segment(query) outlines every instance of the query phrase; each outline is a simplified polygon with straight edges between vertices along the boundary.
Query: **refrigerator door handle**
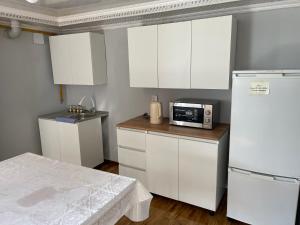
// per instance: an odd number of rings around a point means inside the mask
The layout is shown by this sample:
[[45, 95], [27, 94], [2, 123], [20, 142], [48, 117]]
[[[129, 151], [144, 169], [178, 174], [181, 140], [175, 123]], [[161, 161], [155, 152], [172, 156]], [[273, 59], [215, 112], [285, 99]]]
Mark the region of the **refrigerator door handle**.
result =
[[282, 182], [292, 183], [296, 184], [300, 184], [300, 181], [294, 178], [290, 178], [280, 177], [274, 177], [274, 180]]
[[273, 176], [265, 175], [254, 173], [251, 174], [252, 177], [264, 180], [270, 181], [274, 181], [275, 179]]
[[230, 168], [231, 171], [237, 173], [245, 175], [251, 175], [252, 173], [248, 171], [242, 170], [235, 168]]

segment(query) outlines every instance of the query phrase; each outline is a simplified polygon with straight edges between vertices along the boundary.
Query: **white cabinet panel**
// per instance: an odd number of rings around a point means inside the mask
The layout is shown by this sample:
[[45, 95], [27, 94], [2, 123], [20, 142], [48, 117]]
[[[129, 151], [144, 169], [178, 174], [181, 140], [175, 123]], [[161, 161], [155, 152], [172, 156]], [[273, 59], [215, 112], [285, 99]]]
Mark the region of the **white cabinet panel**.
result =
[[220, 17], [196, 20], [192, 21], [192, 48], [191, 71], [191, 88], [198, 89], [229, 89], [231, 72], [234, 62], [236, 27], [236, 22], [232, 16], [226, 16]]
[[145, 171], [136, 169], [122, 165], [119, 165], [119, 173], [120, 175], [129, 177], [134, 178], [141, 182], [146, 188], [147, 186], [147, 176]]
[[191, 48], [191, 21], [186, 22], [174, 23], [168, 24], [158, 25], [158, 66], [159, 88], [190, 88], [190, 70]]
[[178, 200], [178, 139], [170, 137], [147, 134], [147, 151], [146, 149], [147, 157], [147, 165], [148, 187], [151, 192], [167, 197]]
[[185, 202], [211, 210], [216, 211], [217, 171], [218, 155], [218, 144], [207, 143], [203, 142], [179, 139], [179, 200]]
[[71, 66], [70, 66], [73, 78], [72, 80], [72, 84], [81, 84], [92, 85], [93, 83], [93, 67], [91, 58], [92, 58], [90, 35], [89, 33], [82, 33], [78, 34], [72, 34], [68, 35], [68, 39], [70, 46], [69, 53], [71, 60]]
[[255, 174], [244, 171], [230, 169], [229, 172], [227, 216], [250, 224], [261, 225], [294, 225], [295, 223], [299, 190], [299, 181], [295, 180], [282, 179]]
[[123, 129], [117, 129], [117, 133], [118, 145], [122, 147], [132, 148], [134, 149], [145, 150], [146, 148], [146, 136], [145, 132], [139, 131], [135, 131]]
[[78, 128], [77, 124], [73, 124], [67, 123], [57, 122], [58, 126], [59, 140], [61, 144], [60, 148], [61, 154], [61, 159], [62, 161], [78, 165], [81, 165], [80, 145], [79, 140], [79, 135]]
[[82, 122], [74, 124], [68, 123], [58, 122], [54, 120], [44, 119], [39, 119], [40, 134], [41, 138], [42, 148], [43, 155], [50, 158], [59, 160], [63, 161], [92, 168], [104, 162], [103, 155], [102, 128], [101, 123], [101, 118], [94, 118], [96, 119], [89, 120]]
[[121, 165], [123, 165], [132, 167], [137, 168], [142, 170], [146, 170], [146, 153], [140, 151], [118, 147], [118, 160]]
[[72, 73], [71, 68], [69, 64], [71, 60], [71, 56], [69, 51], [70, 47], [70, 43], [67, 36], [61, 36], [58, 38], [55, 36], [49, 38], [51, 55], [52, 66], [54, 81], [55, 84], [64, 84], [73, 83]]
[[82, 122], [78, 124], [79, 139], [80, 143], [80, 147], [81, 165], [84, 166], [88, 167], [93, 168], [104, 162], [103, 151], [102, 131], [101, 118], [90, 120], [89, 120]]
[[102, 84], [106, 82], [106, 64], [104, 35], [97, 33], [82, 33], [62, 35], [54, 36], [50, 37], [50, 44], [52, 64], [54, 80], [54, 84], [64, 84], [87, 85], [91, 85]]
[[130, 87], [158, 87], [157, 66], [157, 25], [153, 25], [151, 26], [147, 26], [128, 28], [128, 43], [129, 65], [130, 83]]
[[57, 125], [55, 121], [47, 120], [43, 119], [39, 119], [39, 125], [41, 141], [42, 149], [43, 156], [53, 159], [58, 160], [60, 160], [61, 156], [60, 155], [60, 146], [59, 137], [57, 129]]

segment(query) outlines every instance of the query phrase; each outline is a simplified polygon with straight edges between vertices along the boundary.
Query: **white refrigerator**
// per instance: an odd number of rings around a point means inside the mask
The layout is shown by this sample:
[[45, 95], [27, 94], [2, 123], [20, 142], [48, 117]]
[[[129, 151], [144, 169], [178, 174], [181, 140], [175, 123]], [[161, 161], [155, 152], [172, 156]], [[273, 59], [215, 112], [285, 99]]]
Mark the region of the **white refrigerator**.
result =
[[300, 168], [300, 70], [289, 70], [275, 71], [233, 71], [231, 123], [228, 188], [228, 200], [227, 217], [255, 225], [295, 225], [297, 208], [299, 196]]

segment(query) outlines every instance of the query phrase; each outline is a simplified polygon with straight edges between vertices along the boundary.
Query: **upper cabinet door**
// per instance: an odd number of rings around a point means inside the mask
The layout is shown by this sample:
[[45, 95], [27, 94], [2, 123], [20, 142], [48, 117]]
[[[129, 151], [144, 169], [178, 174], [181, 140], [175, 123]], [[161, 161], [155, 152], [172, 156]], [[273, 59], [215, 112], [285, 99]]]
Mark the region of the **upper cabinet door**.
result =
[[196, 20], [192, 21], [192, 47], [191, 80], [191, 88], [198, 89], [229, 89], [230, 85], [230, 77], [234, 62], [236, 33], [236, 22], [232, 16], [223, 16], [225, 17], [220, 17]]
[[183, 88], [190, 89], [190, 70], [191, 48], [191, 21], [187, 22], [174, 23], [168, 24], [158, 25], [158, 66], [159, 88]]
[[70, 64], [71, 60], [69, 52], [70, 44], [70, 43], [67, 36], [63, 35], [64, 36], [54, 36], [49, 38], [50, 44], [51, 57], [54, 83], [57, 84], [67, 84], [72, 83], [72, 76], [71, 67], [67, 66]]
[[128, 43], [129, 65], [130, 83], [130, 87], [158, 87], [157, 66], [157, 24], [152, 26], [146, 26], [130, 28], [128, 30]]
[[56, 84], [92, 85], [101, 84], [106, 83], [106, 59], [104, 35], [102, 34], [87, 32], [89, 33], [83, 33], [63, 35], [50, 37], [50, 42], [52, 65], [55, 85]]
[[70, 47], [69, 52], [71, 60], [71, 69], [73, 77], [73, 81], [72, 84], [79, 84], [92, 85], [93, 83], [93, 67], [91, 57], [92, 59], [91, 46], [90, 37], [90, 33], [82, 33], [78, 34], [72, 34], [67, 37], [69, 37]]

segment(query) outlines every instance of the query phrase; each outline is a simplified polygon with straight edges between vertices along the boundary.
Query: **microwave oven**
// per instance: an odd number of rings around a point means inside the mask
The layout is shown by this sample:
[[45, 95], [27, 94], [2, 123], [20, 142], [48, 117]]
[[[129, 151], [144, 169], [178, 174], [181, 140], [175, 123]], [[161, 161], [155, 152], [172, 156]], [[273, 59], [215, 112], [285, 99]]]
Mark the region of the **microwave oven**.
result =
[[207, 129], [213, 129], [218, 122], [219, 118], [219, 107], [220, 103], [216, 100], [198, 99], [187, 98], [183, 98], [169, 103], [169, 118], [170, 124], [174, 125], [183, 126], [193, 127]]

